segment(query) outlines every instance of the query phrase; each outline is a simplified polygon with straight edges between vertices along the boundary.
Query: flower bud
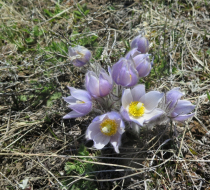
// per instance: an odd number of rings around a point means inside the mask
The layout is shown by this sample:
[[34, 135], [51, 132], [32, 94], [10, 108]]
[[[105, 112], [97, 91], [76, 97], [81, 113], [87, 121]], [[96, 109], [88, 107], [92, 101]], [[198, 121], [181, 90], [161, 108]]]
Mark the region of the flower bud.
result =
[[148, 57], [148, 54], [140, 54], [136, 56], [133, 59], [134, 62], [136, 66], [136, 69], [138, 72], [139, 77], [145, 77], [150, 73], [151, 69], [152, 66], [150, 61]]
[[86, 64], [86, 63], [90, 61], [91, 57], [91, 52], [86, 48], [82, 46], [79, 46], [79, 45], [75, 47], [69, 47], [68, 52], [68, 53], [73, 65], [77, 67], [81, 67]]
[[140, 50], [139, 52], [137, 48], [134, 48], [130, 50], [125, 56], [126, 59], [130, 59], [132, 57], [133, 58], [138, 55], [141, 54]]
[[138, 73], [136, 69], [135, 70], [135, 65], [133, 61], [134, 60], [128, 60], [125, 58], [121, 58], [118, 62], [113, 65], [112, 70], [112, 77], [115, 83], [119, 85], [121, 85], [125, 87], [130, 87], [135, 85], [138, 81]]
[[[99, 97], [103, 97], [109, 94], [112, 89], [113, 85], [113, 81], [112, 80], [110, 71], [109, 72], [110, 75], [108, 75], [105, 70], [101, 68], [101, 70], [99, 76], [99, 78], [93, 71], [89, 71], [86, 73], [85, 80], [85, 85], [87, 90], [90, 94], [91, 96], [95, 98]], [[109, 69], [110, 70], [110, 67]]]
[[136, 37], [132, 40], [131, 45], [132, 50], [133, 48], [137, 48], [138, 50], [139, 51], [143, 54], [148, 52], [149, 50], [149, 41], [144, 37], [140, 35]]

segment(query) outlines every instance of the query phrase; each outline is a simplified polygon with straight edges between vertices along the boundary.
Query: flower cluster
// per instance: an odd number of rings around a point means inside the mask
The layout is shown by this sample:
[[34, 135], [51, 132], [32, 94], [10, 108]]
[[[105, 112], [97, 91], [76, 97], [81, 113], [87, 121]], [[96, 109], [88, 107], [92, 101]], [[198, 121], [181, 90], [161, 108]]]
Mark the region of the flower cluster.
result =
[[[62, 118], [65, 119], [69, 119], [83, 116], [94, 110], [99, 110], [103, 115], [96, 116], [88, 127], [86, 133], [86, 139], [94, 141], [94, 148], [101, 149], [110, 142], [113, 146], [116, 152], [119, 153], [119, 147], [121, 143], [121, 137], [126, 129], [126, 124], [134, 124], [139, 128], [147, 126], [153, 126], [171, 121], [183, 122], [194, 115], [193, 111], [195, 107], [190, 101], [184, 100], [180, 100], [183, 95], [179, 88], [175, 88], [165, 93], [163, 93], [156, 91], [151, 91], [146, 93], [144, 84], [137, 84], [140, 78], [148, 76], [153, 66], [153, 61], [151, 61], [150, 54], [148, 54], [149, 48], [149, 41], [143, 36], [139, 35], [132, 40], [130, 45], [131, 49], [125, 56], [119, 59], [112, 67], [108, 67], [108, 72], [100, 66], [96, 64], [89, 64], [93, 67], [85, 74], [85, 86], [86, 90], [76, 89], [72, 87], [68, 87], [70, 90], [71, 96], [62, 98], [69, 104], [69, 108], [73, 110]], [[69, 55], [73, 65], [79, 67], [83, 66], [89, 62], [91, 58], [91, 53], [87, 48], [80, 46], [69, 47]]]

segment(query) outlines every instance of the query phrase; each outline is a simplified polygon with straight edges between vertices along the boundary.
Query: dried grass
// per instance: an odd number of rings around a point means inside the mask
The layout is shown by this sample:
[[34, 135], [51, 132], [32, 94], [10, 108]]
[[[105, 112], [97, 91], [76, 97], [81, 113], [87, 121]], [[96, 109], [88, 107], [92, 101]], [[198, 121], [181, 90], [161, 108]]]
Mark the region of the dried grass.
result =
[[[92, 1], [79, 1], [81, 5], [87, 2], [89, 14], [85, 15], [74, 1], [63, 1], [60, 5], [61, 11], [50, 17], [46, 15], [45, 9], [53, 12], [56, 8], [55, 1], [14, 1], [0, 1], [1, 18], [0, 23], [1, 28], [0, 57], [0, 134], [0, 161], [0, 185], [2, 189], [20, 189], [21, 181], [28, 179], [27, 189], [70, 189], [81, 180], [95, 181], [99, 190], [100, 189], [209, 189], [210, 176], [209, 153], [210, 145], [209, 134], [210, 126], [210, 106], [206, 93], [210, 88], [209, 54], [210, 22], [209, 12], [210, 2], [205, 0], [169, 1], [159, 1], [127, 2], [125, 7], [124, 2]], [[79, 69], [71, 67], [67, 55], [58, 50], [46, 49], [53, 42], [71, 44], [70, 37], [80, 40], [89, 36], [98, 36], [97, 45], [88, 47], [95, 55], [99, 49], [103, 48], [101, 58], [95, 61], [105, 66], [113, 64], [119, 57], [124, 55], [126, 51], [126, 43], [143, 30], [150, 41], [151, 54], [155, 56], [155, 64], [153, 73], [142, 81], [146, 83], [150, 89], [156, 89], [165, 91], [174, 87], [180, 87], [186, 94], [185, 98], [192, 101], [196, 106], [196, 115], [192, 120], [182, 124], [171, 123], [165, 126], [159, 126], [151, 131], [145, 130], [141, 131], [140, 136], [135, 136], [130, 130], [123, 136], [120, 154], [115, 154], [110, 146], [99, 152], [92, 148], [88, 148], [90, 156], [77, 156], [79, 145], [85, 143], [84, 132], [94, 115], [64, 122], [61, 117], [68, 111], [61, 98], [51, 99], [52, 95], [59, 92], [64, 97], [68, 95], [66, 85], [82, 88], [85, 68]], [[82, 176], [75, 172], [68, 176], [64, 170], [65, 163], [70, 160], [73, 164], [75, 160], [80, 162], [93, 164], [98, 166], [99, 170]], [[33, 43], [28, 43], [24, 40], [32, 35], [22, 30], [27, 28], [31, 31], [36, 25], [43, 34], [34, 38]], [[82, 19], [75, 21], [73, 10], [77, 10], [83, 15]], [[50, 91], [43, 93], [44, 87], [49, 87]], [[78, 33], [70, 33], [77, 28]], [[65, 180], [69, 181], [68, 185], [64, 185]], [[89, 31], [84, 30], [88, 27]], [[50, 100], [50, 104], [46, 103]]]

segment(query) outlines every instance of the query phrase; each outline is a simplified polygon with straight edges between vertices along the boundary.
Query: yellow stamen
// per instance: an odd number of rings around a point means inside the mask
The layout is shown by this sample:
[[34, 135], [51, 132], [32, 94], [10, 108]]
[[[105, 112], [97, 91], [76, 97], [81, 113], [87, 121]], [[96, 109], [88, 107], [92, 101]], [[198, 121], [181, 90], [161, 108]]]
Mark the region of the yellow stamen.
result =
[[145, 110], [144, 104], [138, 101], [134, 101], [130, 103], [128, 110], [129, 114], [133, 116], [134, 117], [140, 117], [144, 114]]
[[101, 126], [100, 129], [103, 134], [107, 136], [112, 136], [116, 134], [118, 126], [117, 122], [114, 120], [109, 119], [105, 119], [100, 125]]

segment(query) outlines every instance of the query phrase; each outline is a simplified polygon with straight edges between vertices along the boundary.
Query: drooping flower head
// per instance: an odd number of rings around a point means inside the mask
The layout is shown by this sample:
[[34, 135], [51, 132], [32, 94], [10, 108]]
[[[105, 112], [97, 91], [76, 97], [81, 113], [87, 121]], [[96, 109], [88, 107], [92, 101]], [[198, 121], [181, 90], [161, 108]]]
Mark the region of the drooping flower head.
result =
[[167, 92], [165, 98], [164, 108], [161, 108], [165, 110], [167, 116], [171, 118], [172, 120], [179, 121], [184, 121], [190, 118], [195, 114], [193, 113], [189, 114], [195, 109], [195, 105], [193, 105], [190, 101], [184, 100], [180, 100], [180, 98], [184, 95], [180, 90], [180, 88], [173, 88], [173, 89]]
[[91, 57], [91, 52], [86, 48], [82, 46], [76, 45], [78, 46], [73, 47], [69, 47], [68, 52], [68, 53], [73, 65], [77, 67], [81, 67], [90, 61]]
[[133, 89], [126, 89], [123, 94], [122, 97], [122, 102], [121, 113], [125, 120], [130, 121], [132, 121], [141, 126], [142, 126], [146, 123], [149, 123], [151, 119], [152, 120], [159, 117], [163, 112], [163, 111], [157, 108], [157, 106], [164, 94], [157, 91], [151, 91], [147, 93], [145, 93], [145, 86], [142, 84], [138, 84], [140, 85], [136, 85]]
[[98, 149], [101, 149], [110, 142], [113, 146], [116, 152], [119, 153], [119, 147], [121, 143], [121, 136], [124, 132], [125, 125], [119, 113], [118, 113], [114, 111], [95, 117], [92, 122], [88, 127], [86, 133], [86, 139], [89, 140], [93, 140], [94, 144], [94, 147]]
[[92, 96], [95, 98], [99, 97], [103, 97], [107, 95], [111, 92], [113, 85], [112, 77], [111, 76], [111, 71], [109, 67], [109, 75], [107, 74], [105, 70], [101, 68], [101, 70], [98, 77], [96, 73], [92, 71], [88, 71], [86, 74], [85, 79], [85, 85], [87, 90], [90, 94]]
[[112, 77], [115, 83], [122, 86], [127, 87], [131, 87], [135, 85], [138, 81], [138, 73], [136, 69], [135, 70], [135, 65], [133, 61], [125, 58], [121, 58], [118, 62], [113, 65], [112, 70]]
[[72, 109], [74, 111], [72, 111], [63, 117], [63, 119], [67, 119], [80, 117], [86, 115], [91, 111], [92, 107], [91, 97], [89, 93], [87, 91], [79, 89], [76, 89], [72, 87], [68, 87], [70, 91], [71, 95], [72, 96], [64, 97], [63, 98], [69, 105], [68, 107]]
[[141, 35], [138, 35], [138, 36], [134, 38], [131, 42], [130, 47], [131, 45], [131, 49], [136, 48], [143, 54], [147, 53], [149, 50], [149, 42], [146, 38]]

